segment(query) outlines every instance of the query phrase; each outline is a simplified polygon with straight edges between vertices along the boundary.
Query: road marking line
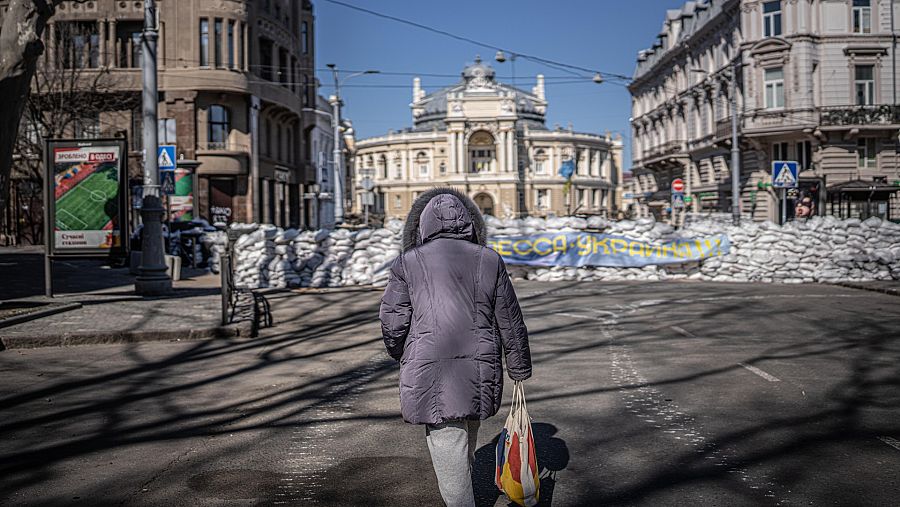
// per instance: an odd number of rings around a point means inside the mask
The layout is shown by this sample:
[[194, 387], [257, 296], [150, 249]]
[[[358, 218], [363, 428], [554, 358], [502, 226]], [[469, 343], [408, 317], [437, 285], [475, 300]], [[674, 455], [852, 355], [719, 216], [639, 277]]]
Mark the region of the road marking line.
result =
[[742, 363], [738, 363], [738, 365], [763, 378], [770, 382], [779, 382], [780, 380], [779, 378], [775, 377], [764, 371], [751, 365], [749, 365]]
[[693, 338], [698, 338], [697, 336], [690, 332], [678, 326], [670, 326], [670, 330], [671, 329], [682, 335], [686, 337]]
[[894, 448], [900, 452], [900, 441], [891, 437], [885, 436], [879, 436], [878, 439], [884, 443]]

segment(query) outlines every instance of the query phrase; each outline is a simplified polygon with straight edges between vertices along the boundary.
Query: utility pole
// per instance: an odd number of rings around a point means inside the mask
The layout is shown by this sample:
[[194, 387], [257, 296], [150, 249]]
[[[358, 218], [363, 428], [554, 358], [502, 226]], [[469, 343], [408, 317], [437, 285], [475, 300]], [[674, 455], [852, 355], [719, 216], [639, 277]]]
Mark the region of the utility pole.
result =
[[342, 154], [341, 142], [342, 138], [340, 132], [340, 108], [342, 104], [340, 93], [340, 87], [342, 82], [360, 75], [375, 74], [381, 73], [377, 70], [368, 70], [357, 72], [346, 77], [341, 81], [338, 76], [338, 71], [335, 64], [329, 64], [325, 65], [332, 71], [334, 81], [335, 93], [331, 98], [330, 102], [333, 108], [332, 120], [332, 124], [334, 132], [334, 143], [333, 158], [335, 177], [334, 191], [335, 219], [335, 225], [343, 224], [344, 210]]
[[142, 256], [140, 271], [135, 283], [135, 289], [138, 294], [145, 296], [155, 296], [172, 292], [172, 282], [166, 271], [162, 232], [162, 217], [164, 211], [161, 204], [157, 154], [158, 148], [157, 113], [158, 101], [157, 78], [157, 42], [158, 38], [157, 15], [155, 0], [144, 0], [144, 27], [141, 45], [141, 52], [143, 87], [142, 97], [143, 113], [143, 136], [144, 158], [143, 177], [144, 181], [141, 214], [143, 223]]
[[742, 56], [739, 51], [734, 61], [731, 75], [730, 90], [730, 101], [732, 132], [731, 160], [732, 178], [732, 207], [733, 223], [736, 227], [740, 222], [740, 150], [738, 141], [737, 85], [738, 73]]
[[331, 104], [333, 108], [332, 121], [334, 140], [333, 158], [334, 170], [334, 191], [333, 200], [334, 204], [335, 226], [343, 223], [344, 210], [343, 193], [342, 164], [342, 155], [340, 129], [340, 109], [341, 105], [340, 90], [340, 84], [338, 76], [338, 72], [334, 64], [327, 64], [332, 71], [335, 89], [335, 93], [331, 100]]

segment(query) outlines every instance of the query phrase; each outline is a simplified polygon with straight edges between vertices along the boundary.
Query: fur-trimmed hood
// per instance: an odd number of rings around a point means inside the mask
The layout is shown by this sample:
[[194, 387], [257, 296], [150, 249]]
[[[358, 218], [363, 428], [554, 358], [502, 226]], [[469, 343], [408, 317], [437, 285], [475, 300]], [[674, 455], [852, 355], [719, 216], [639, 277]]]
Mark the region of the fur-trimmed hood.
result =
[[[454, 216], [443, 226], [449, 229], [444, 232], [483, 246], [486, 245], [487, 233], [485, 222], [476, 204], [465, 194], [455, 189], [447, 187], [438, 187], [425, 192], [415, 200], [407, 217], [403, 232], [403, 252], [407, 251], [423, 243], [422, 228], [422, 216], [429, 204], [435, 197], [444, 195], [451, 196], [460, 202], [464, 208], [463, 214], [448, 208], [454, 208], [453, 199], [442, 199], [440, 205], [444, 212]], [[433, 224], [426, 223], [425, 226], [434, 228]], [[471, 230], [471, 234], [467, 233], [466, 224]], [[439, 231], [431, 231], [435, 234]]]

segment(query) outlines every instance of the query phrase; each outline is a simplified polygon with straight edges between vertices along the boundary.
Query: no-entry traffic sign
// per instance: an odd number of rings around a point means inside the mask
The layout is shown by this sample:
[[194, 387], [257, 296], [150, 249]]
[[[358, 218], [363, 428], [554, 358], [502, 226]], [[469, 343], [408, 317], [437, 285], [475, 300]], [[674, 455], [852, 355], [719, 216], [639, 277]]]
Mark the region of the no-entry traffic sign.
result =
[[684, 192], [685, 188], [684, 182], [681, 178], [677, 178], [672, 181], [671, 189], [673, 192], [677, 192], [679, 193]]

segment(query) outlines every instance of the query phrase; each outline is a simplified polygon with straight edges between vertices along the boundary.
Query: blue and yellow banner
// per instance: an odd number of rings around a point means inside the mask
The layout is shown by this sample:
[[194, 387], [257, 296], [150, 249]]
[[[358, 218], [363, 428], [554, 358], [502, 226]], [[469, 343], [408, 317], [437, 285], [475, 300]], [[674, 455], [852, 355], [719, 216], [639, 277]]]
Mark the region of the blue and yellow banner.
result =
[[506, 263], [537, 266], [563, 266], [574, 267], [589, 266], [612, 267], [640, 267], [651, 265], [685, 263], [725, 255], [730, 251], [730, 240], [725, 234], [700, 239], [682, 240], [661, 244], [651, 244], [623, 237], [604, 234], [575, 232], [489, 238], [488, 245], [500, 254]]

